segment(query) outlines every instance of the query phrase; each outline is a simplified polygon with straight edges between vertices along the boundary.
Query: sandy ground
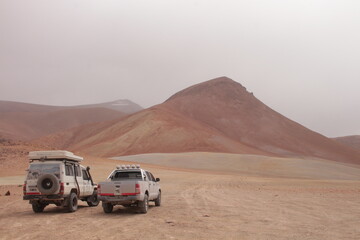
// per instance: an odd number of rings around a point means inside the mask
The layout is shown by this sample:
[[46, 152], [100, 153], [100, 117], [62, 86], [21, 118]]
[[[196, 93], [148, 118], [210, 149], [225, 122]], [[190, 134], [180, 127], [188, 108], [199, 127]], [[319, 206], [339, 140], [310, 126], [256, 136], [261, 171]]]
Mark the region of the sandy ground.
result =
[[[360, 239], [360, 229], [357, 224], [360, 217], [360, 180], [283, 178], [254, 176], [224, 170], [220, 172], [207, 170], [176, 168], [143, 164], [143, 167], [152, 171], [156, 177], [160, 177], [163, 193], [162, 207], [151, 206], [147, 215], [137, 214], [131, 209], [116, 207], [112, 214], [104, 214], [101, 206], [89, 208], [84, 202], [76, 213], [67, 213], [64, 209], [49, 205], [43, 213], [33, 214], [30, 204], [22, 200], [22, 188], [16, 185], [0, 185], [0, 239], [64, 239], [68, 238], [87, 239], [227, 239]], [[96, 181], [103, 180], [119, 161], [91, 159], [86, 163], [92, 166], [93, 175]], [[7, 190], [11, 192], [11, 196], [4, 196]], [[6, 180], [0, 176], [1, 183], [5, 184]], [[12, 178], [21, 181], [23, 176]]]
[[193, 152], [189, 153], [160, 153], [144, 154], [116, 157], [114, 159], [129, 161], [140, 163], [147, 163], [170, 167], [185, 169], [193, 169], [228, 174], [233, 174], [249, 176], [273, 177], [310, 179], [353, 180], [360, 180], [360, 165], [349, 164], [321, 159], [310, 159], [269, 157], [265, 156], [240, 154], [201, 152]]

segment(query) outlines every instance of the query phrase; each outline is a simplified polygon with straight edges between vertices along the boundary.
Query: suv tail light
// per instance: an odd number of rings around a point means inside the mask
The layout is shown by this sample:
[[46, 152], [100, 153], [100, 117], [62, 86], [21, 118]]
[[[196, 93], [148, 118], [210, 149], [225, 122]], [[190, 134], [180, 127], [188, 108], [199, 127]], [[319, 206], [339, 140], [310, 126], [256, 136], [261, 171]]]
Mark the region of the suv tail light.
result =
[[135, 193], [136, 195], [140, 194], [140, 184], [136, 184], [135, 187]]
[[26, 195], [26, 182], [24, 182], [23, 187], [23, 194]]
[[60, 185], [59, 195], [63, 195], [64, 193], [64, 183], [61, 182]]

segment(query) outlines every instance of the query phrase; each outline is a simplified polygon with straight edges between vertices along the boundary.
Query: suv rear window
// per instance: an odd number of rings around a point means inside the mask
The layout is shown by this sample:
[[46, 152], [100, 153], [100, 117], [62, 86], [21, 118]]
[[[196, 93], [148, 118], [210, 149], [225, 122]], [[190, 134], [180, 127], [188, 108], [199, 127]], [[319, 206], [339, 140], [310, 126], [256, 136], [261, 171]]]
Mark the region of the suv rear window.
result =
[[135, 179], [142, 179], [141, 172], [139, 171], [118, 171], [117, 173], [116, 171], [112, 178], [113, 181], [118, 180]]
[[60, 165], [58, 164], [51, 164], [45, 163], [43, 164], [32, 164], [29, 166], [29, 170], [27, 179], [36, 179], [41, 175], [49, 173], [49, 174], [53, 174], [58, 178], [60, 178]]

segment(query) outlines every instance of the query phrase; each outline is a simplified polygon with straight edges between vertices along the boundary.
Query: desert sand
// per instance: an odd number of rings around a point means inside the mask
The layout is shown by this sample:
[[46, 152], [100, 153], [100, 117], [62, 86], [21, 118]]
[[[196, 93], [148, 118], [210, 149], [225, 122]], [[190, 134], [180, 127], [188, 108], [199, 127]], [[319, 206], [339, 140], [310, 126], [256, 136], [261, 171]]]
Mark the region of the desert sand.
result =
[[[204, 153], [185, 153], [177, 155], [153, 155], [124, 157], [128, 160], [134, 158], [151, 162], [151, 159], [159, 158], [160, 165], [141, 164], [143, 168], [151, 170], [155, 176], [160, 178], [163, 192], [162, 206], [158, 207], [152, 206], [147, 214], [137, 214], [131, 209], [116, 207], [112, 214], [104, 214], [101, 206], [90, 208], [83, 202], [76, 213], [67, 213], [64, 209], [50, 205], [40, 214], [34, 214], [28, 202], [22, 200], [22, 186], [5, 184], [18, 184], [24, 180], [23, 169], [7, 168], [7, 177], [0, 177], [0, 239], [62, 239], [66, 238], [89, 239], [244, 239], [360, 239], [360, 230], [357, 223], [360, 218], [360, 168], [352, 165], [342, 165], [328, 161], [301, 159], [284, 159], [275, 166], [285, 171], [279, 172], [273, 171], [271, 163], [274, 159], [251, 157], [257, 162], [251, 165], [247, 159], [252, 156], [227, 155]], [[122, 161], [88, 157], [83, 163], [91, 166], [94, 179], [98, 181], [105, 179], [116, 164], [127, 163]], [[303, 175], [303, 171], [297, 171], [296, 164], [304, 163], [307, 168], [308, 176]], [[197, 164], [188, 164], [190, 158], [201, 161]], [[175, 165], [179, 158], [185, 159], [182, 166]], [[339, 175], [333, 176], [333, 171], [339, 167]], [[11, 192], [11, 196], [4, 196], [7, 190]], [[221, 164], [221, 159], [225, 159], [228, 164]], [[211, 159], [206, 164], [206, 159]], [[326, 169], [325, 174], [321, 169]]]

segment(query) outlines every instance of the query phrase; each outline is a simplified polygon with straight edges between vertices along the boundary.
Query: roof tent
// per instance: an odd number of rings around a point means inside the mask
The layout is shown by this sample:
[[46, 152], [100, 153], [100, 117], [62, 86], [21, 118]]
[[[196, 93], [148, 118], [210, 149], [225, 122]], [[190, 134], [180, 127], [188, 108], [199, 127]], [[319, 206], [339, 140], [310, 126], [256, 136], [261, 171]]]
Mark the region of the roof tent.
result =
[[28, 156], [30, 160], [69, 160], [79, 162], [80, 162], [84, 159], [82, 157], [74, 155], [72, 152], [61, 150], [57, 150], [53, 151], [31, 151]]

